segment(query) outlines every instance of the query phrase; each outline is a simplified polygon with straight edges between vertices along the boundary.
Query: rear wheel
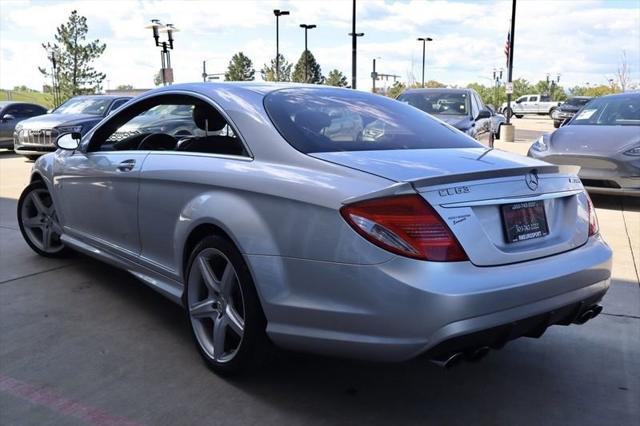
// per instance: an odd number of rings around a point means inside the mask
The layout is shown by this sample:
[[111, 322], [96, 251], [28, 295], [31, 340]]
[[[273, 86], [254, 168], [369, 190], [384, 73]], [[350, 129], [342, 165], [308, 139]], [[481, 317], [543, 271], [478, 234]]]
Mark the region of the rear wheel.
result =
[[69, 253], [69, 249], [65, 247], [60, 238], [62, 234], [62, 230], [52, 198], [44, 182], [38, 181], [27, 186], [21, 195], [18, 202], [17, 217], [20, 230], [26, 242], [34, 251], [40, 255], [48, 257], [61, 257]]
[[36, 161], [39, 157], [39, 155], [26, 155], [26, 158], [31, 161]]
[[199, 351], [207, 366], [217, 373], [230, 375], [242, 373], [260, 364], [263, 359], [269, 344], [266, 334], [266, 321], [249, 270], [240, 253], [230, 241], [218, 236], [211, 236], [202, 240], [192, 252], [189, 263], [184, 301], [194, 340]]
[[515, 114], [515, 117], [519, 119], [524, 117], [523, 116], [522, 114], [521, 114]]

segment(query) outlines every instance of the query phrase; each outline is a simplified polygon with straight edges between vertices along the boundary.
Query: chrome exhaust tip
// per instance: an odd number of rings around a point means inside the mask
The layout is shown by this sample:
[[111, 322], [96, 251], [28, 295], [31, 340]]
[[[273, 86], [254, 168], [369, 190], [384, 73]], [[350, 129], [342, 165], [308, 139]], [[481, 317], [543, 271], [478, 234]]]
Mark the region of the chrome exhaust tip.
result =
[[464, 352], [458, 352], [449, 355], [442, 359], [431, 359], [431, 363], [432, 362], [437, 365], [446, 369], [450, 369], [461, 362], [464, 357]]

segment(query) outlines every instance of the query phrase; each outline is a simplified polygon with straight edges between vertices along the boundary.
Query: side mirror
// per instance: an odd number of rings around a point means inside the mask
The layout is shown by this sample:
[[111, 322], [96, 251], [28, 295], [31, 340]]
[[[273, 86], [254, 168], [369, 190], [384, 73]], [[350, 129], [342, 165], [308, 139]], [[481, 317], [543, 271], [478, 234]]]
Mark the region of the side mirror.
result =
[[61, 149], [68, 150], [72, 151], [78, 148], [81, 136], [80, 133], [74, 133], [67, 133], [62, 135], [56, 139], [56, 146]]
[[491, 113], [490, 111], [486, 109], [481, 109], [483, 110], [480, 110], [475, 120], [486, 119], [491, 117]]
[[518, 99], [514, 102], [518, 104], [522, 102], [522, 99]]
[[2, 117], [1, 121], [3, 122], [7, 122], [15, 120], [15, 119], [14, 115], [10, 114], [6, 114]]

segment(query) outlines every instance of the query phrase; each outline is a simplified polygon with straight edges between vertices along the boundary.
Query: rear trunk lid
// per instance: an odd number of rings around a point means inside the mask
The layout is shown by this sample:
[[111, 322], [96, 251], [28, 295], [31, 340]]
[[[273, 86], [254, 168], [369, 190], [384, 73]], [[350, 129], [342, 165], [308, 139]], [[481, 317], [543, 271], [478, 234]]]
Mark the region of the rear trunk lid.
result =
[[[398, 182], [404, 182], [421, 195], [442, 217], [467, 253], [471, 262], [479, 266], [493, 266], [525, 261], [561, 253], [583, 245], [588, 239], [588, 210], [587, 197], [579, 180], [576, 176], [578, 169], [574, 167], [558, 167], [537, 160], [500, 151], [480, 148], [442, 149], [313, 153], [314, 157], [386, 178]], [[507, 206], [532, 202], [543, 206], [549, 234], [516, 242], [509, 242], [502, 206]]]

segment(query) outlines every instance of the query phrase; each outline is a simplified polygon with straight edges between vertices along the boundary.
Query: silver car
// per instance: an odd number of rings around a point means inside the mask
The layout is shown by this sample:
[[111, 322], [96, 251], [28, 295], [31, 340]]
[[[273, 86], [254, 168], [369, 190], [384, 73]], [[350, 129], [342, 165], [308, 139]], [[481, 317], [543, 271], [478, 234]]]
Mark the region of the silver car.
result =
[[[600, 236], [594, 210], [574, 170], [486, 148], [463, 133], [417, 109], [389, 98], [351, 90], [318, 86], [248, 83], [170, 85], [144, 94], [104, 120], [85, 135], [68, 134], [57, 139], [58, 151], [39, 158], [18, 204], [19, 226], [28, 244], [42, 256], [62, 256], [71, 248], [124, 269], [172, 300], [184, 306], [197, 348], [209, 367], [220, 373], [237, 373], [257, 364], [271, 344], [288, 349], [373, 360], [400, 361], [422, 356], [447, 367], [464, 358], [474, 360], [520, 336], [538, 337], [552, 324], [584, 323], [600, 312], [599, 302], [609, 287], [612, 252]], [[122, 138], [111, 138], [126, 124], [157, 105], [189, 105], [200, 135], [171, 136], [159, 129]]]
[[632, 92], [601, 97], [590, 101], [566, 123], [560, 128], [552, 133], [541, 136], [531, 147], [528, 156], [560, 165], [576, 165], [581, 167], [579, 176], [589, 192], [596, 193], [640, 196], [640, 92]]

